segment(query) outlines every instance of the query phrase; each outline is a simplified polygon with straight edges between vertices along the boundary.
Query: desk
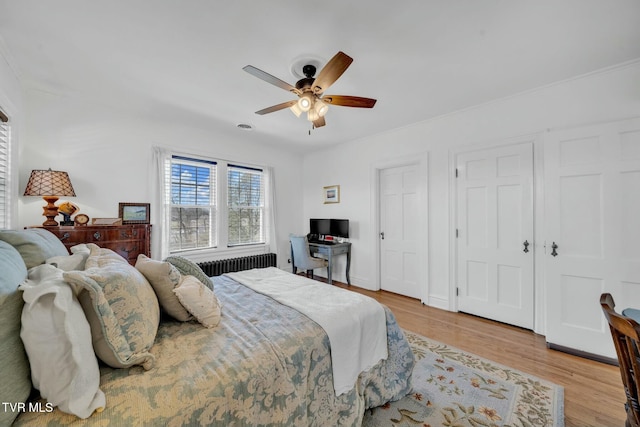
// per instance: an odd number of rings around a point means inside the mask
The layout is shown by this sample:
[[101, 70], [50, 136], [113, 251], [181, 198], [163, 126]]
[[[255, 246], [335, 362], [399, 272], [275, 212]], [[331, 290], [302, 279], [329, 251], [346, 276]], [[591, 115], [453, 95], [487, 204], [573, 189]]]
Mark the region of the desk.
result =
[[337, 255], [346, 254], [347, 258], [346, 267], [346, 277], [348, 285], [350, 285], [350, 278], [349, 274], [350, 270], [351, 252], [351, 243], [349, 242], [331, 244], [327, 244], [312, 242], [309, 243], [309, 248], [311, 255], [317, 254], [321, 254], [327, 257], [328, 263], [328, 282], [332, 285], [332, 275], [333, 257]]

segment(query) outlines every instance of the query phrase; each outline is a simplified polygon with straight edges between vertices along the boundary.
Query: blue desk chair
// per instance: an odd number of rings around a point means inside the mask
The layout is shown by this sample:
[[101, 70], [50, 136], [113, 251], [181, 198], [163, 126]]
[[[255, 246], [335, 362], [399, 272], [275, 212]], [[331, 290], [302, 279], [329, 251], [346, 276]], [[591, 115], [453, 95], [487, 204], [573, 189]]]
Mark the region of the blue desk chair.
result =
[[296, 274], [298, 268], [305, 271], [307, 277], [311, 277], [313, 279], [314, 269], [321, 268], [328, 268], [328, 261], [321, 258], [312, 257], [310, 254], [308, 241], [306, 236], [300, 236], [290, 235], [291, 253], [291, 258], [293, 266], [293, 273]]

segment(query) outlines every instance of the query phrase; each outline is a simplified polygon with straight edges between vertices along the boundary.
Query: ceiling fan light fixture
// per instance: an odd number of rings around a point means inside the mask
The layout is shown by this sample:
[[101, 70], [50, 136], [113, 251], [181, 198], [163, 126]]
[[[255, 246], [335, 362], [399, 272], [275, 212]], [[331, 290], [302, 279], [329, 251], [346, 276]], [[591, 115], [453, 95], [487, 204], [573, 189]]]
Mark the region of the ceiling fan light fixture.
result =
[[290, 107], [290, 110], [297, 116], [295, 117], [300, 117], [303, 111], [302, 110], [299, 106], [297, 102]]
[[310, 109], [307, 113], [307, 119], [312, 122], [320, 118], [320, 117], [316, 110], [314, 109]]
[[297, 104], [301, 110], [301, 111], [305, 112], [309, 111], [312, 106], [312, 96], [310, 93], [306, 93], [302, 95], [301, 95], [299, 100]]
[[328, 110], [328, 104], [327, 104], [320, 99], [315, 100], [314, 109], [316, 113], [317, 113], [319, 117], [324, 117]]

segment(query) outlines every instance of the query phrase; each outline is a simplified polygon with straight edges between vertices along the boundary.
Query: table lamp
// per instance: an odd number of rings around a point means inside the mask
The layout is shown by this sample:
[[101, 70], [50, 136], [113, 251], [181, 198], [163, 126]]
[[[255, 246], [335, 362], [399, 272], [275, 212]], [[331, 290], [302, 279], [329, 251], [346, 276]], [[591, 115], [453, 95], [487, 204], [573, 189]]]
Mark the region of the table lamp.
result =
[[67, 173], [62, 171], [52, 171], [50, 167], [48, 170], [33, 170], [28, 181], [24, 194], [26, 196], [41, 196], [48, 203], [43, 208], [43, 214], [47, 219], [42, 226], [59, 226], [54, 218], [58, 213], [58, 207], [54, 204], [60, 196], [75, 197], [76, 195]]

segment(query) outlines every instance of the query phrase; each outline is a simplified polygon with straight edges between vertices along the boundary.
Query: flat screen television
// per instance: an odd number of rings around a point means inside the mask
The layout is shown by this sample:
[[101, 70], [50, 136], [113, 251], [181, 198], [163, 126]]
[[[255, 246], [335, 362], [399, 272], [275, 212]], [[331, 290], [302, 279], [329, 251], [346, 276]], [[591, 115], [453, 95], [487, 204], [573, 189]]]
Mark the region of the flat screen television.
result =
[[331, 230], [329, 234], [336, 237], [345, 238], [349, 238], [349, 219], [330, 219], [330, 230]]

